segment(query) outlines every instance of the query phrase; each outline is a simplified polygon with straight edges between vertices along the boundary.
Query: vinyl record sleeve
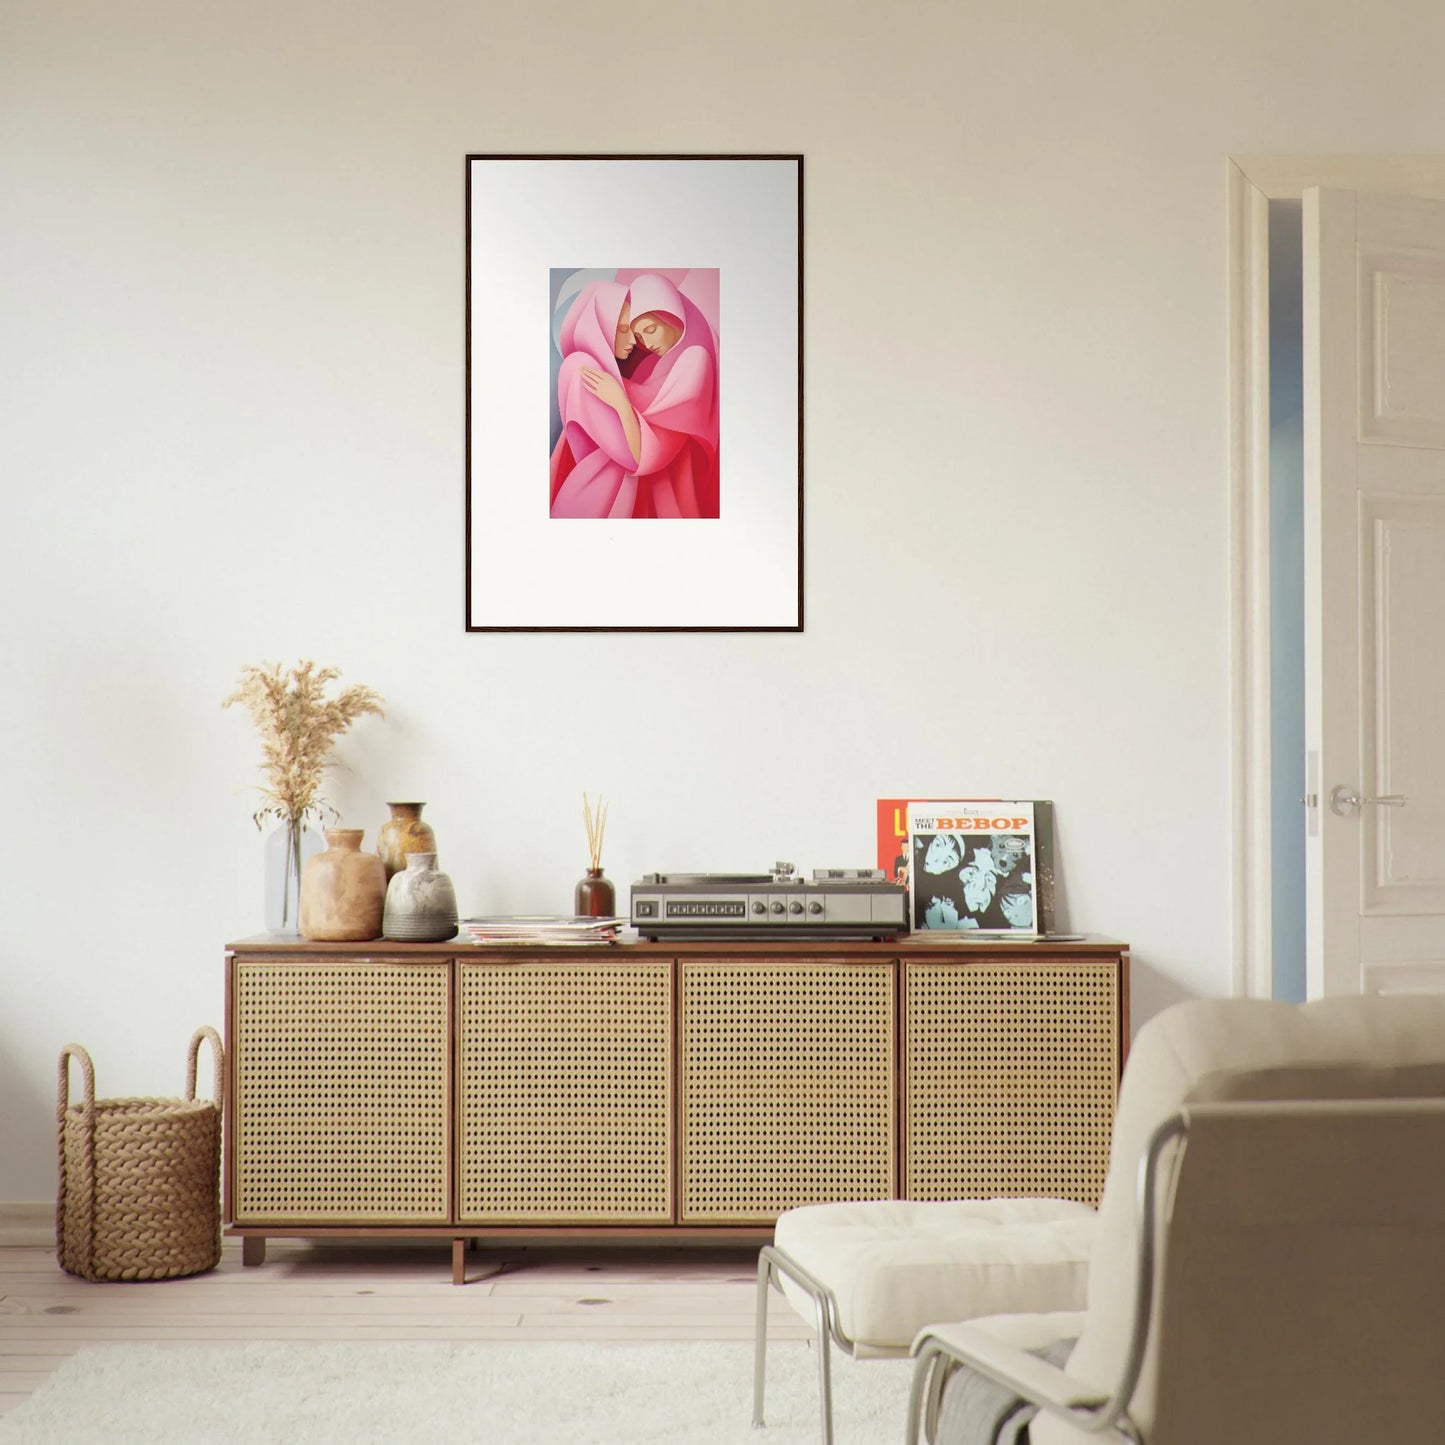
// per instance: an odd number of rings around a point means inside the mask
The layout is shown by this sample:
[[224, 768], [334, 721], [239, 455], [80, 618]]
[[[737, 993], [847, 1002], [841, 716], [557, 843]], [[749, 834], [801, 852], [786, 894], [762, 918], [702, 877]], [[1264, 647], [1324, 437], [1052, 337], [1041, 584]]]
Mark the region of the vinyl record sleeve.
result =
[[[877, 865], [890, 880], [909, 888], [909, 915], [914, 931], [971, 931], [1048, 934], [1056, 929], [1053, 800], [1011, 800], [987, 798], [920, 799], [889, 798], [877, 800]], [[1032, 921], [1026, 928], [1016, 927], [1003, 913], [1003, 899], [1018, 888], [1000, 876], [987, 907], [981, 913], [967, 908], [961, 871], [973, 861], [955, 841], [960, 857], [948, 882], [918, 866], [930, 889], [925, 898], [914, 885], [915, 859], [909, 827], [909, 811], [914, 808], [928, 811], [933, 819], [1031, 816], [1030, 830]], [[950, 830], [959, 837], [974, 837], [973, 849], [993, 846], [982, 841], [993, 834], [971, 826], [966, 830]], [[1017, 905], [1010, 904], [1010, 911], [1019, 916]], [[1015, 865], [1007, 876], [1021, 871]], [[927, 859], [926, 843], [921, 858]]]

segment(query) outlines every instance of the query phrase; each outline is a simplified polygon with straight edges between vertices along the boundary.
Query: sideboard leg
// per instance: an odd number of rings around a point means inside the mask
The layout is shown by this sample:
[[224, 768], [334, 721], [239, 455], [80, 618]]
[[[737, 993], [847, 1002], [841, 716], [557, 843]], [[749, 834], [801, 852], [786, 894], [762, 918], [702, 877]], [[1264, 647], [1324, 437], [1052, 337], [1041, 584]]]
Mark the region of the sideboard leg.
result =
[[242, 1237], [242, 1266], [251, 1267], [263, 1265], [265, 1259], [267, 1242], [265, 1236], [247, 1235]]
[[452, 1245], [452, 1273], [454, 1285], [461, 1285], [465, 1283], [465, 1266], [466, 1238], [453, 1238]]

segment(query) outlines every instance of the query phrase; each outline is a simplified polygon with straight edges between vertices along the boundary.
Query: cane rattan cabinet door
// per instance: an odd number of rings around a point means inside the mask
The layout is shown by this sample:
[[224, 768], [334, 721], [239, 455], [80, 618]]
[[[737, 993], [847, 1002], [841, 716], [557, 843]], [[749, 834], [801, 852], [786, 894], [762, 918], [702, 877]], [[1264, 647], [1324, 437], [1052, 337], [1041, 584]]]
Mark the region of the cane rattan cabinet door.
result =
[[672, 1220], [672, 963], [669, 958], [619, 962], [588, 954], [580, 958], [458, 963], [459, 1218], [468, 1223], [626, 1224], [667, 1223]]
[[895, 1194], [894, 969], [890, 962], [718, 959], [681, 961], [681, 1219], [683, 1223], [767, 1223], [788, 1207], [817, 1202], [885, 1198]]
[[236, 960], [233, 979], [232, 1061], [234, 1109], [226, 1127], [234, 1131], [234, 1223], [368, 1224], [441, 1223], [449, 1220], [449, 963], [267, 958]]
[[1119, 964], [1115, 959], [1005, 963], [905, 963], [905, 1028], [904, 1106], [905, 1196], [921, 1200], [1023, 1196], [1064, 1197], [1097, 1205], [1106, 1176], [1119, 1071]]

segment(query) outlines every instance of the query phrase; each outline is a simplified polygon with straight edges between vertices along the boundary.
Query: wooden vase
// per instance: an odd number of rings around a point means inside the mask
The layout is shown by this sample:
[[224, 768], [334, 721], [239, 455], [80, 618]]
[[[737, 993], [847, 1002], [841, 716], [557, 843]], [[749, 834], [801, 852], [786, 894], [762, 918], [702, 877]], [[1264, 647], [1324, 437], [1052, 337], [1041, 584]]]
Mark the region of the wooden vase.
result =
[[381, 937], [387, 880], [384, 866], [377, 855], [360, 851], [364, 829], [334, 829], [326, 831], [327, 850], [307, 860], [303, 869], [300, 904], [300, 932], [304, 938], [319, 941], [367, 941]]

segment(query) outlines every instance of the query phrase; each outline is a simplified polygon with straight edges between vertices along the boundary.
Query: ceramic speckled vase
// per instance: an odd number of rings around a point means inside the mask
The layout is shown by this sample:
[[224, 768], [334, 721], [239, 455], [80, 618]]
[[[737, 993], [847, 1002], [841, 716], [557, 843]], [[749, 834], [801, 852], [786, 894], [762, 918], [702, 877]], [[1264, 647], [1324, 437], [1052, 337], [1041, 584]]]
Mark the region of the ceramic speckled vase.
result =
[[421, 813], [426, 804], [417, 802], [389, 802], [391, 817], [382, 827], [378, 835], [377, 850], [389, 879], [407, 866], [407, 855], [414, 853], [437, 853], [436, 840], [432, 827], [421, 819]]
[[306, 862], [303, 870], [300, 903], [300, 933], [307, 939], [319, 941], [366, 941], [381, 937], [386, 883], [386, 872], [378, 855], [360, 852], [364, 829], [334, 829], [326, 831], [327, 849]]
[[397, 941], [434, 942], [449, 940], [458, 932], [458, 912], [455, 892], [451, 879], [435, 867], [435, 853], [414, 852], [407, 855], [406, 867], [392, 877], [386, 891], [383, 924], [384, 938]]

